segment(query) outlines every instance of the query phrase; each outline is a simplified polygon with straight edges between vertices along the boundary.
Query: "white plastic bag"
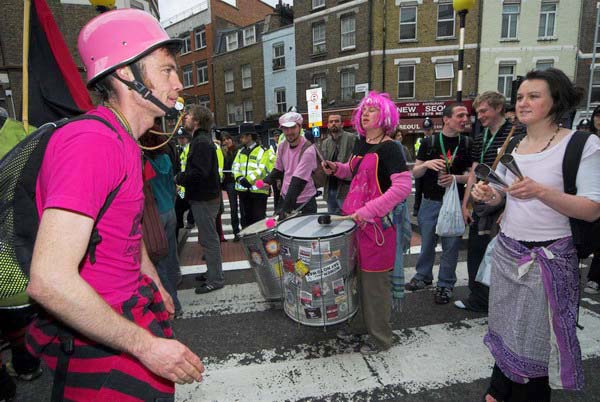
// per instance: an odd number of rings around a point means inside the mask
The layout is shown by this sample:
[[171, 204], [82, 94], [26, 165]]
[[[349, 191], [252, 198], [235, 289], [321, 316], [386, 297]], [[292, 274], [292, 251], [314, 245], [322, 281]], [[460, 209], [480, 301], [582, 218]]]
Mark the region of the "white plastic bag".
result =
[[451, 185], [446, 188], [442, 204], [438, 217], [436, 228], [436, 235], [443, 237], [451, 237], [462, 236], [465, 230], [465, 225], [462, 213], [461, 204], [456, 183], [456, 179], [453, 176], [453, 181]]
[[491, 274], [492, 252], [497, 240], [497, 237], [492, 238], [487, 247], [485, 252], [484, 257], [481, 262], [475, 280], [489, 287], [491, 282]]

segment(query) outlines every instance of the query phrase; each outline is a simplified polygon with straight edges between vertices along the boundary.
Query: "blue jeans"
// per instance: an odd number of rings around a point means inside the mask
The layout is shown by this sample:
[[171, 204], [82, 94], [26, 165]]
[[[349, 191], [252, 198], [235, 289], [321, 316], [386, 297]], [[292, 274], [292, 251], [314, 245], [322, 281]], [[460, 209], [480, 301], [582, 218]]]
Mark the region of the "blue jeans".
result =
[[332, 188], [334, 189], [329, 188], [328, 191], [327, 204], [328, 212], [329, 214], [333, 214], [340, 215], [341, 213], [341, 207], [343, 204], [343, 200], [339, 200], [337, 196], [338, 193], [337, 188]]
[[[421, 204], [418, 215], [418, 222], [421, 233], [421, 252], [416, 265], [415, 280], [433, 281], [432, 271], [435, 258], [435, 249], [437, 242], [437, 236], [435, 232], [438, 216], [443, 202], [423, 198]], [[442, 252], [438, 277], [437, 286], [444, 287], [452, 289], [456, 282], [456, 269], [461, 237], [457, 236], [455, 237], [441, 237], [442, 247]]]
[[177, 294], [177, 286], [182, 277], [177, 255], [177, 240], [175, 236], [177, 224], [175, 210], [172, 209], [164, 213], [159, 214], [162, 223], [164, 228], [168, 243], [169, 250], [167, 255], [158, 261], [156, 265], [156, 269], [163, 286], [172, 298], [174, 303], [176, 312], [182, 309]]

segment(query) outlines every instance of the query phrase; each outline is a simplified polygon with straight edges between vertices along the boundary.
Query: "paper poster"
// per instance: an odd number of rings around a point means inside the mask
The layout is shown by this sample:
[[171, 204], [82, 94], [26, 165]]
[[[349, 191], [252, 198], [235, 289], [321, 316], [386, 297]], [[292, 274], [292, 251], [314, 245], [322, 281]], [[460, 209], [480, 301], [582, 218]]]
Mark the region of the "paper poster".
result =
[[301, 260], [297, 260], [295, 264], [295, 270], [296, 274], [300, 277], [304, 277], [309, 273], [309, 269], [307, 265]]
[[301, 291], [300, 294], [300, 303], [306, 306], [311, 306], [313, 298], [311, 293], [305, 291]]
[[332, 263], [323, 267], [312, 270], [307, 274], [305, 279], [309, 282], [315, 281], [334, 275], [342, 270], [341, 264], [338, 259]]
[[329, 254], [330, 252], [330, 242], [328, 241], [320, 241], [316, 240], [311, 242], [311, 247], [312, 253], [313, 255], [324, 254]]
[[326, 306], [326, 315], [328, 319], [334, 319], [338, 317], [338, 306], [336, 305], [330, 305]]

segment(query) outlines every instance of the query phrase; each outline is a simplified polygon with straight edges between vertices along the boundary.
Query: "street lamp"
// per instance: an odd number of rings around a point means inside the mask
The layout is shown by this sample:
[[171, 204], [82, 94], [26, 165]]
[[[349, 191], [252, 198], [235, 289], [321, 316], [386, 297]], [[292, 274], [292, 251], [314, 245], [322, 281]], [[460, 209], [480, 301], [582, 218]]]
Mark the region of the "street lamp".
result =
[[459, 16], [459, 27], [460, 25], [459, 35], [458, 67], [457, 92], [456, 101], [461, 102], [462, 100], [463, 73], [464, 59], [464, 49], [465, 27], [466, 16], [469, 10], [474, 6], [475, 0], [453, 0], [453, 7]]

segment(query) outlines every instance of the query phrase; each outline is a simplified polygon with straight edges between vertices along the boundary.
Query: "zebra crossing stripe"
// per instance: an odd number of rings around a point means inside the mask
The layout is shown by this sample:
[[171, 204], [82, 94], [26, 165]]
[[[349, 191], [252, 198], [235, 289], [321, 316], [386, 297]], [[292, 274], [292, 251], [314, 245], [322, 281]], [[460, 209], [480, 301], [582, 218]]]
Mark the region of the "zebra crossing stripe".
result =
[[[311, 344], [304, 344], [260, 350], [255, 352], [234, 354], [222, 359], [208, 357], [203, 359], [206, 369], [203, 382], [176, 386], [176, 401], [271, 401], [298, 400], [302, 398], [333, 400], [351, 400], [392, 399], [404, 394], [416, 394], [422, 391], [436, 389], [460, 383], [470, 383], [490, 376], [493, 364], [492, 358], [482, 342], [487, 326], [486, 318], [479, 318], [394, 331], [398, 338], [390, 350], [367, 357], [350, 350], [333, 339]], [[600, 315], [582, 307], [580, 311], [580, 322], [586, 329], [578, 333], [584, 360], [600, 356]]]
[[[256, 282], [250, 283], [226, 285], [223, 289], [202, 295], [196, 295], [193, 289], [178, 290], [178, 297], [181, 303], [183, 312], [183, 319], [207, 316], [224, 315], [264, 311], [273, 308], [278, 308], [277, 304], [272, 304], [266, 301], [261, 294]], [[455, 286], [468, 286], [467, 262], [459, 262], [456, 269], [457, 281]], [[201, 266], [194, 266], [182, 267], [182, 273], [188, 275], [206, 272], [206, 265]], [[407, 282], [415, 275], [416, 271], [415, 267], [409, 267], [404, 269]], [[237, 269], [250, 269], [249, 264], [245, 265], [238, 261]], [[224, 270], [234, 270], [234, 264], [224, 265]], [[439, 270], [439, 265], [435, 265], [433, 271], [436, 278]]]

